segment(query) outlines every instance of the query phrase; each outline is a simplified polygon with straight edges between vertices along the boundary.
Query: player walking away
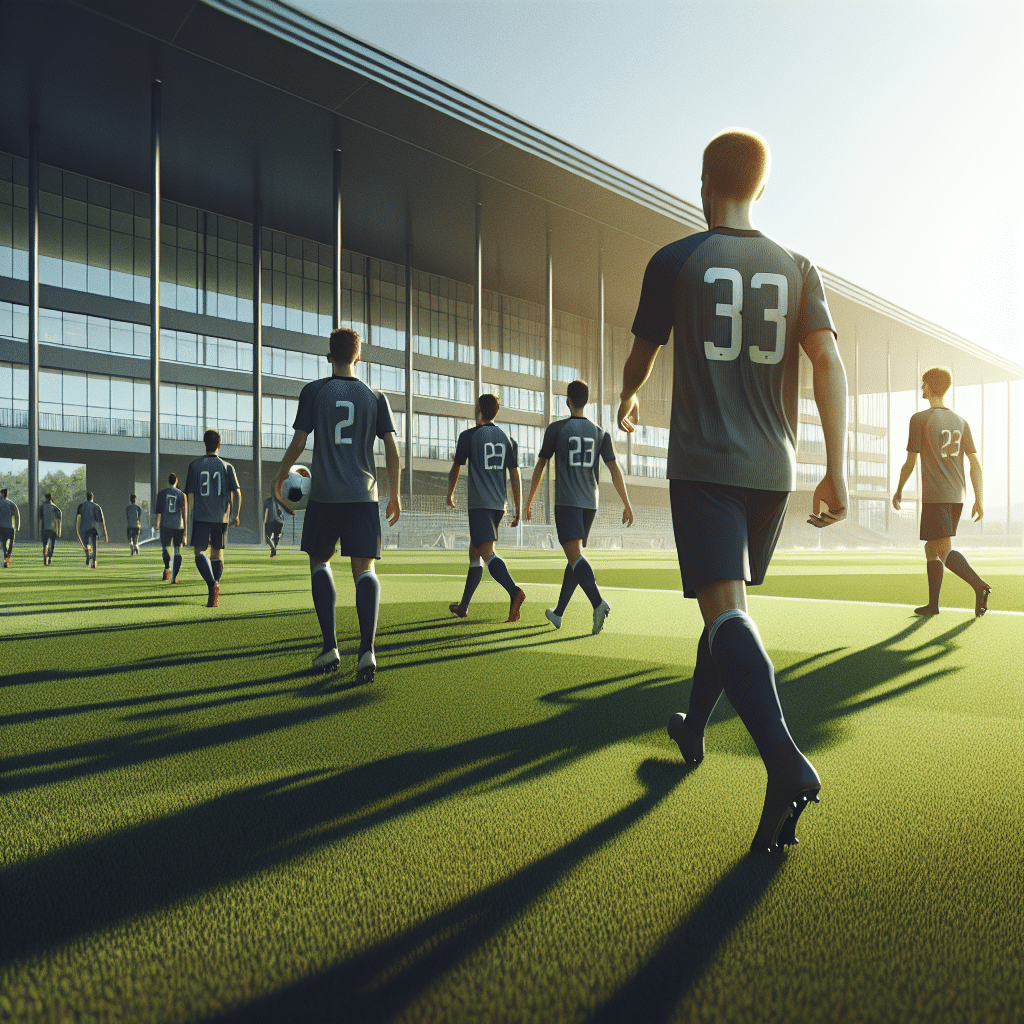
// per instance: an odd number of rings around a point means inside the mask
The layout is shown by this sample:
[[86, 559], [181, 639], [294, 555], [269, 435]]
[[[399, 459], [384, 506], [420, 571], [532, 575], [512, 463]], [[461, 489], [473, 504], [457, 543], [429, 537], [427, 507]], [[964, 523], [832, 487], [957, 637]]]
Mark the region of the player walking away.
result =
[[94, 500], [94, 493], [90, 490], [86, 496], [87, 500], [78, 506], [76, 518], [76, 531], [85, 552], [86, 566], [90, 566], [90, 553], [91, 555], [91, 568], [96, 569], [99, 531], [102, 527], [104, 542], [109, 542], [109, 538], [102, 509]]
[[62, 525], [62, 510], [53, 502], [52, 493], [46, 493], [44, 503], [39, 507], [38, 518], [40, 525], [42, 542], [43, 564], [47, 565], [51, 564], [55, 542], [60, 536]]
[[284, 517], [286, 513], [294, 515], [294, 511], [282, 504], [273, 493], [264, 501], [264, 521], [265, 537], [271, 549], [270, 558], [276, 558], [277, 549], [283, 531]]
[[799, 812], [820, 791], [819, 775], [795, 745], [786, 725], [775, 685], [773, 667], [747, 609], [746, 588], [761, 584], [780, 533], [790, 491], [794, 489], [799, 346], [812, 361], [814, 393], [825, 438], [827, 468], [813, 495], [812, 525], [826, 527], [846, 517], [845, 455], [847, 386], [819, 273], [810, 262], [759, 233], [750, 222], [751, 205], [762, 193], [771, 160], [765, 141], [753, 132], [730, 130], [714, 138], [704, 152], [701, 196], [709, 230], [681, 239], [658, 251], [647, 266], [633, 331], [634, 345], [625, 365], [618, 422], [629, 433], [638, 419], [637, 393], [649, 375], [661, 345], [674, 335], [674, 380], [668, 467], [673, 524], [685, 596], [697, 599], [705, 627], [699, 641], [688, 713], [673, 715], [668, 730], [687, 762], [698, 764], [704, 755], [704, 729], [723, 689], [756, 744], [767, 770], [766, 802], [750, 849], [761, 853], [794, 843]]
[[219, 582], [222, 577], [229, 522], [233, 519], [235, 527], [239, 526], [242, 494], [233, 466], [218, 456], [222, 438], [216, 430], [209, 429], [204, 432], [205, 456], [193, 461], [188, 468], [185, 488], [186, 500], [183, 512], [184, 532], [189, 533], [189, 519], [196, 567], [208, 587], [207, 608], [218, 608], [220, 589]]
[[[187, 520], [187, 500], [184, 493], [177, 487], [178, 477], [172, 472], [168, 478], [168, 486], [158, 493], [156, 501], [156, 526], [159, 533], [164, 567], [162, 580], [176, 584], [182, 582], [179, 575], [182, 560], [181, 551], [182, 545], [187, 544], [186, 526]], [[171, 551], [173, 547], [173, 570]]]
[[358, 684], [372, 682], [377, 667], [374, 648], [380, 601], [380, 586], [373, 563], [381, 557], [381, 529], [373, 449], [376, 438], [383, 439], [390, 494], [385, 513], [391, 527], [400, 519], [400, 463], [392, 414], [387, 398], [358, 380], [353, 370], [361, 355], [361, 335], [348, 328], [336, 328], [330, 335], [328, 356], [333, 375], [306, 384], [300, 394], [293, 439], [283, 459], [274, 486], [274, 494], [288, 512], [292, 511], [282, 495], [282, 486], [291, 468], [305, 449], [307, 437], [313, 432], [312, 482], [301, 538], [301, 550], [309, 554], [313, 603], [322, 632], [323, 647], [312, 663], [312, 669], [325, 672], [336, 670], [341, 660], [337, 649], [336, 590], [330, 563], [336, 551], [350, 558], [360, 636], [356, 678]]
[[130, 494], [130, 502], [126, 508], [127, 530], [127, 537], [130, 547], [130, 557], [139, 553], [139, 542], [141, 531], [142, 508], [136, 502], [136, 494]]
[[966, 488], [963, 462], [965, 454], [970, 464], [970, 477], [975, 497], [971, 518], [979, 522], [983, 515], [983, 476], [969, 424], [945, 405], [943, 399], [952, 384], [952, 375], [946, 367], [932, 367], [922, 374], [922, 397], [931, 404], [929, 409], [914, 414], [910, 421], [907, 459], [901, 470], [898, 486], [892, 498], [894, 508], [900, 510], [903, 487], [916, 467], [917, 455], [921, 455], [921, 487], [922, 509], [920, 524], [920, 539], [924, 541], [929, 595], [928, 604], [914, 609], [917, 615], [934, 615], [939, 613], [939, 597], [945, 568], [949, 569], [968, 583], [975, 591], [975, 613], [978, 618], [985, 614], [991, 588], [975, 572], [961, 552], [951, 548], [962, 511]]
[[0, 492], [0, 542], [2, 546], [4, 567], [9, 568], [13, 550], [15, 533], [20, 527], [20, 512], [17, 505], [8, 497], [9, 489], [4, 487]]
[[592, 567], [580, 551], [585, 547], [598, 506], [600, 458], [607, 464], [614, 485], [623, 503], [622, 522], [628, 526], [633, 524], [633, 515], [623, 478], [616, 462], [611, 436], [586, 417], [583, 411], [589, 400], [589, 387], [584, 381], [576, 380], [567, 386], [567, 403], [571, 417], [553, 422], [547, 427], [532, 478], [525, 513], [528, 522], [532, 516], [532, 505], [549, 461], [554, 456], [556, 460], [555, 517], [557, 534], [568, 561], [557, 606], [545, 610], [546, 617], [556, 628], [560, 628], [563, 614], [576, 587], [580, 585], [593, 607], [593, 635], [600, 632], [611, 609], [609, 604], [600, 594]]
[[514, 582], [503, 560], [494, 553], [498, 526], [506, 511], [506, 471], [511, 484], [515, 513], [509, 527], [517, 526], [520, 518], [521, 482], [516, 443], [493, 423], [501, 405], [495, 395], [486, 394], [480, 396], [475, 408], [476, 426], [460, 433], [453, 464], [449, 474], [447, 505], [455, 509], [454, 492], [463, 465], [469, 462], [468, 509], [470, 533], [469, 559], [470, 563], [462, 601], [449, 605], [449, 610], [458, 617], [467, 618], [470, 601], [481, 580], [485, 563], [493, 579], [506, 589], [510, 597], [509, 623], [518, 621], [526, 595]]

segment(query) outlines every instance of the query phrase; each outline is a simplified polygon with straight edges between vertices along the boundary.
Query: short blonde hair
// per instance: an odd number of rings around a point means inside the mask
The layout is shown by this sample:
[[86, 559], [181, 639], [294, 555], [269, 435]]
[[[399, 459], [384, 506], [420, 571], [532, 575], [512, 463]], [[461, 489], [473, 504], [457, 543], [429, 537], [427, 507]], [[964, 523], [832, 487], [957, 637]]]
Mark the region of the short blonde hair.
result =
[[922, 382], [927, 384], [933, 393], [939, 398], [943, 397], [952, 385], [952, 374], [949, 368], [942, 366], [934, 366], [924, 371], [922, 375]]
[[770, 172], [771, 154], [766, 140], [757, 133], [747, 129], [731, 128], [714, 137], [704, 150], [702, 174], [716, 194], [724, 198], [746, 201], [755, 199], [762, 190]]

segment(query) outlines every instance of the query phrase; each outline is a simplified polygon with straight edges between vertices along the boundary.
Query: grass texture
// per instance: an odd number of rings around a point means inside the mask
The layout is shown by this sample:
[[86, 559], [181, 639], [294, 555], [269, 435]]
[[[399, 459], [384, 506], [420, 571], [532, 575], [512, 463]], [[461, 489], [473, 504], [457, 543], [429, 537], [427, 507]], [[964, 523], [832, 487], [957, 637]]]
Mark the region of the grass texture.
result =
[[822, 802], [801, 817], [798, 848], [767, 859], [746, 854], [764, 799], [764, 772], [750, 738], [723, 697], [708, 728], [705, 762], [688, 770], [664, 732], [669, 714], [686, 707], [700, 622], [695, 602], [682, 598], [673, 552], [595, 552], [589, 556], [613, 609], [601, 636], [590, 636], [590, 606], [578, 590], [558, 632], [542, 616], [555, 601], [564, 563], [560, 553], [501, 551], [528, 596], [521, 622], [506, 626], [507, 595], [485, 575], [467, 621], [446, 612], [463, 591], [465, 552], [385, 552], [375, 682], [353, 686], [358, 634], [348, 562], [335, 560], [342, 671], [320, 680], [306, 671], [320, 641], [304, 557], [291, 548], [272, 563], [263, 549], [229, 549], [219, 610], [205, 609], [205, 588], [188, 558], [182, 586], [161, 583], [159, 553], [102, 547], [95, 572], [64, 544], [48, 569], [22, 544], [0, 579], [2, 627], [0, 862], [0, 1020], [22, 1022], [645, 1022], [1019, 1022], [1024, 999], [1024, 808], [1021, 651], [1024, 646], [1024, 561], [1019, 554], [969, 555], [993, 589], [990, 614], [975, 621], [970, 588], [947, 572], [942, 615], [922, 620], [910, 611], [927, 594], [921, 554], [781, 553], [749, 605], [776, 666], [778, 688], [792, 733], [823, 777]]

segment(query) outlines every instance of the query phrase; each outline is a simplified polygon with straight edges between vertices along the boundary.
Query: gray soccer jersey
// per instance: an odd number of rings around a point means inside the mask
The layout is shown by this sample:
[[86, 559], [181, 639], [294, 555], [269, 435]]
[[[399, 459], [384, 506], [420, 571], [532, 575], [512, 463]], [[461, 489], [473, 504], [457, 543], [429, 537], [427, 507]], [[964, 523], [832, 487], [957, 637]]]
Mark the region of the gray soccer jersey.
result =
[[551, 423], [545, 432], [539, 457], [546, 459], [555, 458], [556, 477], [555, 504], [593, 510], [598, 509], [600, 459], [607, 463], [616, 460], [610, 435], [586, 417], [573, 417]]
[[56, 532], [61, 523], [62, 517], [62, 513], [59, 507], [51, 501], [43, 503], [40, 507], [39, 516], [43, 531], [51, 531]]
[[240, 490], [233, 466], [217, 456], [209, 454], [191, 462], [188, 469], [185, 490], [186, 495], [193, 495], [193, 504], [190, 511], [192, 522], [227, 523], [231, 492]]
[[373, 450], [375, 440], [396, 431], [387, 397], [373, 390], [355, 377], [333, 376], [308, 383], [301, 391], [294, 429], [315, 436], [311, 468], [312, 482], [309, 498], [313, 501], [330, 504], [378, 501], [378, 495]]
[[14, 529], [15, 521], [19, 514], [18, 506], [8, 498], [0, 498], [0, 529]]
[[777, 491], [794, 490], [799, 348], [804, 339], [821, 328], [835, 332], [818, 272], [810, 262], [756, 231], [720, 227], [678, 240], [655, 253], [646, 270], [633, 334], [653, 344], [664, 344], [674, 335], [674, 379], [667, 477]]
[[506, 472], [518, 467], [516, 442], [492, 422], [468, 429], [459, 435], [454, 461], [458, 465], [468, 464], [468, 508], [477, 509], [503, 510], [506, 505]]
[[160, 523], [162, 529], [178, 530], [184, 528], [182, 517], [183, 509], [185, 502], [185, 495], [178, 487], [169, 486], [158, 493], [155, 508], [155, 512], [161, 516]]
[[264, 503], [264, 508], [266, 520], [266, 526], [269, 527], [274, 523], [283, 524], [285, 515], [285, 510], [276, 497], [271, 496], [266, 499]]
[[126, 508], [127, 529], [141, 529], [142, 508], [138, 504], [130, 503]]
[[104, 528], [104, 520], [102, 508], [95, 501], [86, 501], [78, 506], [77, 515], [81, 516], [80, 532], [83, 537], [91, 531], [102, 532]]
[[964, 503], [966, 490], [964, 455], [977, 453], [968, 422], [948, 408], [932, 408], [914, 414], [911, 418], [907, 450], [921, 455], [921, 500], [926, 503]]

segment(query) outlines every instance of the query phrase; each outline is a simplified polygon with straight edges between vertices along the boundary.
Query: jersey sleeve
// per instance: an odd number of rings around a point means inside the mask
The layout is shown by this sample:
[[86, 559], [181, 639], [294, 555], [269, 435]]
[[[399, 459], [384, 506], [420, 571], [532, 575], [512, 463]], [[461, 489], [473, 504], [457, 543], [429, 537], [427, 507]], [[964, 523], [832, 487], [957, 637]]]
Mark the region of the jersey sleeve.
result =
[[509, 436], [509, 449], [510, 455], [505, 468], [510, 470], [514, 468], [519, 468], [518, 459], [518, 446], [516, 441]]
[[77, 509], [76, 516], [80, 516], [82, 514], [82, 510], [83, 504], [80, 504]]
[[396, 433], [396, 428], [391, 408], [388, 400], [385, 394], [381, 393], [377, 393], [377, 413], [376, 436], [383, 439], [388, 433]]
[[826, 329], [838, 337], [830, 312], [819, 272], [813, 264], [808, 264], [804, 277], [800, 306], [797, 322], [797, 341], [802, 342], [817, 330]]
[[558, 435], [564, 424], [565, 420], [559, 420], [552, 423], [546, 428], [538, 458], [549, 459], [554, 455], [556, 448]]
[[313, 433], [315, 424], [314, 403], [318, 389], [319, 381], [306, 384], [300, 393], [295, 421], [292, 429], [308, 434]]
[[909, 428], [909, 434], [907, 446], [907, 452], [920, 453], [922, 445], [922, 434], [923, 418], [917, 415], [911, 417]]
[[605, 463], [609, 463], [615, 461], [616, 457], [610, 432], [605, 431], [601, 445], [600, 452], [601, 457]]
[[467, 461], [469, 457], [471, 448], [471, 430], [467, 430], [460, 433], [458, 440], [453, 462], [458, 465], [464, 465]]
[[193, 494], [197, 491], [196, 482], [196, 476], [194, 468], [194, 464], [190, 464], [187, 472], [185, 486], [183, 489], [184, 493], [189, 494]]
[[226, 462], [226, 479], [229, 492], [240, 491], [240, 488], [235, 470], [232, 464]]
[[672, 299], [674, 286], [681, 265], [669, 246], [654, 254], [649, 262], [645, 272], [637, 311], [632, 328], [633, 335], [653, 344], [663, 345], [668, 342], [674, 322]]
[[965, 420], [963, 430], [961, 442], [961, 450], [966, 455], [978, 453], [975, 445], [969, 424]]

